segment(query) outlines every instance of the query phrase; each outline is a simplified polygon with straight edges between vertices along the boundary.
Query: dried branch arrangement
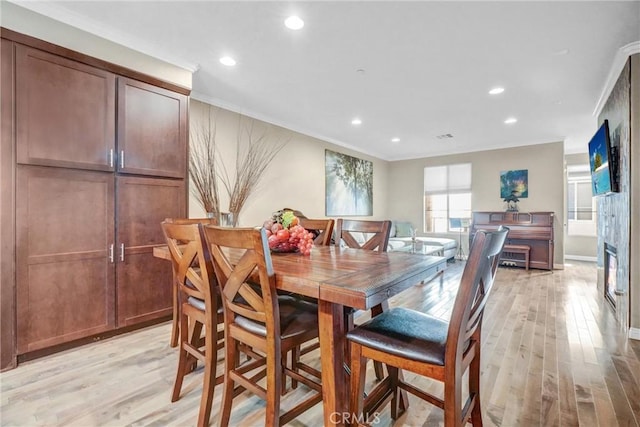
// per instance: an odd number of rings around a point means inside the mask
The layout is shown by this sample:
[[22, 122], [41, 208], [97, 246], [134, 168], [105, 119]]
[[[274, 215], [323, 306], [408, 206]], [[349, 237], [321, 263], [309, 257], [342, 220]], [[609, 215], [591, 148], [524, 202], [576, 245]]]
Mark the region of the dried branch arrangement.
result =
[[283, 138], [280, 132], [272, 132], [273, 128], [257, 132], [254, 128], [255, 120], [247, 119], [240, 116], [237, 135], [236, 156], [235, 170], [231, 177], [223, 163], [219, 176], [230, 198], [229, 205], [229, 210], [233, 215], [233, 226], [237, 225], [238, 216], [247, 200], [257, 188], [264, 173], [272, 161], [288, 142], [290, 138]]
[[236, 139], [236, 153], [235, 170], [230, 172], [221, 157], [216, 146], [216, 114], [212, 115], [211, 106], [208, 107], [202, 121], [191, 132], [189, 167], [189, 174], [193, 185], [192, 189], [193, 193], [198, 199], [206, 212], [218, 215], [222, 214], [219, 197], [219, 179], [229, 196], [229, 211], [233, 226], [237, 225], [238, 217], [247, 200], [257, 188], [263, 175], [272, 161], [288, 142], [290, 138], [272, 126], [256, 128], [256, 120], [242, 116], [239, 117]]
[[193, 184], [192, 190], [204, 209], [208, 213], [220, 213], [220, 207], [217, 177], [218, 156], [216, 154], [216, 132], [215, 123], [212, 123], [211, 111], [209, 106], [206, 120], [199, 125], [196, 129], [192, 129], [191, 134], [191, 139], [189, 163], [189, 174]]

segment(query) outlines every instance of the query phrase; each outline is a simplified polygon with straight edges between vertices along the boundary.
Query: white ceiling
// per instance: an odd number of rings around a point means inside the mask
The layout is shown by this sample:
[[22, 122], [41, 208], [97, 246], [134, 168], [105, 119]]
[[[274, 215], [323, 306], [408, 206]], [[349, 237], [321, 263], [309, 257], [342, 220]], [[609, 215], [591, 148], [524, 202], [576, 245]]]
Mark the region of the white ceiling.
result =
[[[596, 129], [594, 113], [619, 48], [640, 39], [640, 2], [543, 1], [496, 2], [370, 1], [259, 2], [183, 1], [59, 1], [18, 3], [130, 47], [177, 64], [196, 67], [192, 97], [388, 160], [405, 159], [505, 147], [564, 141], [566, 153], [585, 152], [588, 140]], [[285, 28], [282, 21], [292, 13], [304, 19], [305, 27], [297, 32]], [[238, 62], [232, 69], [221, 65], [217, 59], [224, 55], [232, 55]], [[487, 92], [496, 85], [506, 89], [502, 95], [490, 96]], [[519, 121], [507, 126], [503, 120], [513, 116]], [[350, 124], [354, 116], [362, 120], [360, 127]], [[453, 134], [453, 139], [437, 139], [442, 134]], [[392, 144], [393, 136], [402, 140]]]

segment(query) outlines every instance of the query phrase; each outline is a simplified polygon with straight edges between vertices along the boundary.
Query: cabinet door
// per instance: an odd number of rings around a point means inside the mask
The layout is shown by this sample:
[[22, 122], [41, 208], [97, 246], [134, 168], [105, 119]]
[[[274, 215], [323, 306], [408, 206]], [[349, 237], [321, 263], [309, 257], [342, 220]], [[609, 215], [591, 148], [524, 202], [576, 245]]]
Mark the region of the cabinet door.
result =
[[126, 173], [179, 178], [184, 178], [186, 174], [187, 114], [187, 97], [183, 95], [123, 77], [118, 78], [118, 171]]
[[17, 317], [17, 345], [19, 354], [51, 346], [113, 329], [115, 325], [114, 307], [114, 265], [110, 259], [110, 247], [114, 241], [114, 183], [113, 174], [107, 173], [20, 165], [17, 171], [16, 215]]
[[17, 162], [24, 164], [58, 166], [74, 168], [113, 171], [115, 140], [115, 75], [86, 65], [21, 45], [16, 46], [16, 113], [17, 135]]
[[0, 111], [0, 257], [0, 371], [16, 366], [15, 335], [15, 264], [14, 260], [15, 242], [15, 210], [14, 199], [15, 193], [14, 144], [13, 109], [14, 105], [13, 92], [14, 64], [13, 43], [2, 38], [0, 48]]
[[167, 217], [184, 217], [186, 213], [186, 199], [185, 180], [118, 176], [116, 180], [117, 196], [117, 240], [118, 245], [117, 280], [117, 318], [119, 327], [154, 319], [171, 314], [172, 310], [172, 274], [170, 262], [153, 257], [153, 247], [166, 244], [159, 224]]

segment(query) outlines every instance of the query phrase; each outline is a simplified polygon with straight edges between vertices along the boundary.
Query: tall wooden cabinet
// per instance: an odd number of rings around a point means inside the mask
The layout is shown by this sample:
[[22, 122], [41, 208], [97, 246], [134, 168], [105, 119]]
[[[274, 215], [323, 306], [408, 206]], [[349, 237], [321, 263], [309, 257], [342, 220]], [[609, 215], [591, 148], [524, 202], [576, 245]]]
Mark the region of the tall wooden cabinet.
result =
[[[12, 72], [10, 79], [3, 75], [2, 148], [15, 147], [15, 159], [7, 163], [16, 177], [12, 180], [15, 191], [15, 288], [12, 296], [15, 303], [15, 324], [2, 324], [2, 336], [14, 335], [13, 357], [41, 349], [163, 318], [171, 314], [171, 273], [169, 264], [153, 257], [152, 248], [165, 242], [159, 224], [164, 218], [186, 216], [186, 194], [188, 119], [188, 91], [166, 84], [159, 88], [157, 81], [99, 61], [25, 36], [5, 40], [7, 32], [3, 30], [2, 68]], [[4, 103], [5, 87], [10, 88], [15, 101], [11, 105]], [[9, 289], [9, 275], [3, 270], [2, 295]], [[10, 118], [14, 132], [5, 132], [5, 118]], [[6, 368], [7, 350], [3, 348], [2, 368]], [[8, 305], [2, 301], [3, 320]], [[7, 199], [3, 182], [3, 203]], [[1, 255], [4, 263], [8, 258], [6, 252]]]

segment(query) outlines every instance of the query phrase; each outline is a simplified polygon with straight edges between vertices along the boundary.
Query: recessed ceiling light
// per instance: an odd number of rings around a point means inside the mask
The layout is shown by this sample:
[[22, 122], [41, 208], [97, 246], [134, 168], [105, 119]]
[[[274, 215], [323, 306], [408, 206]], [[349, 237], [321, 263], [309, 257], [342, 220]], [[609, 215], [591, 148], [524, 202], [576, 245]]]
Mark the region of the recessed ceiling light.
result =
[[517, 122], [517, 119], [513, 117], [511, 117], [507, 119], [503, 122], [506, 124], [513, 124]]
[[360, 125], [362, 123], [361, 119], [357, 118], [354, 118], [351, 122], [352, 125]]
[[226, 66], [235, 66], [236, 64], [236, 62], [232, 57], [226, 56], [219, 58], [220, 63]]
[[396, 137], [395, 137], [391, 139], [391, 142], [396, 143], [400, 142], [400, 138]]
[[496, 88], [492, 88], [489, 92], [489, 94], [494, 95], [498, 94], [503, 93], [505, 89], [501, 87], [494, 87]]
[[298, 30], [304, 27], [304, 21], [299, 17], [294, 15], [289, 17], [284, 21], [286, 27], [293, 30]]

